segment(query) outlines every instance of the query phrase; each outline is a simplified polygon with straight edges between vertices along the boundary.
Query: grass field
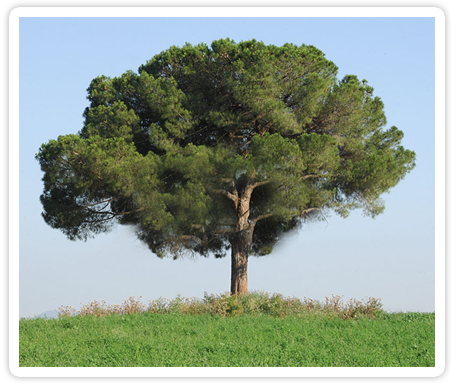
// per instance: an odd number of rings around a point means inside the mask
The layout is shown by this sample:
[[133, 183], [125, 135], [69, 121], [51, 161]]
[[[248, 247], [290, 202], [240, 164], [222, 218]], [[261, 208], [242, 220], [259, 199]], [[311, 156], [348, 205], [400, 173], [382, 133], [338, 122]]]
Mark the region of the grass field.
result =
[[20, 331], [19, 366], [27, 367], [225, 367], [433, 367], [435, 363], [435, 313], [387, 313], [380, 311], [374, 316], [344, 317], [320, 310], [281, 316], [274, 315], [270, 308], [270, 313], [247, 313], [225, 316], [212, 313], [188, 314], [163, 310], [161, 314], [151, 311], [129, 314], [85, 315], [63, 316], [59, 319], [21, 319], [19, 323]]

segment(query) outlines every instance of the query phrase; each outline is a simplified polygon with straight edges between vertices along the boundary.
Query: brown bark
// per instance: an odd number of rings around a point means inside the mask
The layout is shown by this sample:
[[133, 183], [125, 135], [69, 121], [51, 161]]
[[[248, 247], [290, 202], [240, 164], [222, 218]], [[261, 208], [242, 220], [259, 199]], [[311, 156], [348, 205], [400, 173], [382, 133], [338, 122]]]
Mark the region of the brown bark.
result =
[[248, 259], [252, 244], [253, 231], [257, 221], [270, 216], [271, 215], [263, 215], [253, 219], [249, 220], [250, 212], [250, 203], [253, 190], [257, 187], [267, 184], [270, 181], [255, 182], [255, 172], [250, 177], [243, 191], [239, 194], [235, 186], [234, 180], [223, 180], [230, 183], [232, 188], [231, 192], [224, 190], [215, 190], [215, 192], [223, 194], [233, 201], [237, 215], [236, 226], [230, 229], [231, 235], [230, 234], [231, 254], [231, 295], [248, 294], [248, 288], [247, 269]]
[[236, 232], [230, 237], [231, 249], [231, 295], [248, 294], [247, 266], [249, 254], [252, 243], [252, 237], [254, 226], [250, 224], [249, 220], [251, 195], [254, 188], [248, 182], [248, 184], [235, 205], [237, 214]]
[[252, 241], [252, 235], [250, 229], [240, 232], [238, 232], [231, 236], [231, 295], [245, 294], [248, 294], [248, 287], [247, 270], [249, 251]]

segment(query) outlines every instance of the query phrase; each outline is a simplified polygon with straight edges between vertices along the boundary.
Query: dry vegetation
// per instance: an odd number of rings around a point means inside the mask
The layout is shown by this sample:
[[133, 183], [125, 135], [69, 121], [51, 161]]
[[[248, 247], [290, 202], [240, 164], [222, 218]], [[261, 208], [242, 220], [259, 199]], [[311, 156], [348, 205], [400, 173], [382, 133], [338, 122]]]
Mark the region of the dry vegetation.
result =
[[188, 314], [192, 315], [207, 314], [224, 317], [228, 316], [251, 315], [270, 315], [276, 317], [322, 315], [329, 317], [338, 317], [344, 319], [355, 319], [365, 317], [373, 318], [376, 314], [382, 312], [380, 299], [370, 297], [365, 300], [356, 300], [352, 298], [345, 303], [342, 296], [334, 295], [327, 297], [323, 303], [306, 297], [302, 300], [294, 297], [286, 297], [280, 294], [271, 294], [267, 292], [253, 292], [247, 295], [232, 296], [228, 293], [216, 294], [209, 294], [205, 293], [203, 299], [194, 298], [183, 298], [179, 295], [173, 300], [161, 298], [149, 301], [147, 306], [140, 301], [141, 297], [131, 297], [119, 305], [107, 305], [105, 301], [94, 301], [82, 306], [79, 311], [70, 306], [62, 306], [58, 308], [59, 318], [78, 316], [95, 316], [99, 317], [111, 315], [121, 315], [146, 313], [163, 314]]

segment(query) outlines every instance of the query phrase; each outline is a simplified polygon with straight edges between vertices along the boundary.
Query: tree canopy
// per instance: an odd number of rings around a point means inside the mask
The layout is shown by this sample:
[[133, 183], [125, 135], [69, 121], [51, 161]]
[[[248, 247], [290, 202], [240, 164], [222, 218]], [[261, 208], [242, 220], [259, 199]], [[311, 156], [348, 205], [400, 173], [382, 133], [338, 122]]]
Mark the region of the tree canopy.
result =
[[360, 208], [369, 216], [374, 217], [383, 212], [384, 206], [381, 196], [397, 184], [415, 165], [415, 153], [400, 146], [404, 134], [396, 127], [387, 128], [383, 103], [366, 81], [350, 74], [338, 80], [336, 66], [319, 50], [313, 46], [286, 44], [280, 47], [253, 40], [238, 43], [225, 39], [194, 46], [173, 47], [154, 56], [136, 72], [129, 71], [116, 78], [101, 76], [94, 79], [87, 90], [89, 105], [84, 112], [84, 124], [79, 133], [61, 136], [42, 145], [37, 157], [43, 172], [44, 191], [41, 197], [44, 219], [51, 227], [60, 229], [71, 239], [84, 239], [109, 230], [116, 223], [136, 226], [138, 236], [157, 256], [178, 255], [184, 251], [221, 257], [232, 248], [232, 293], [247, 291], [247, 277], [245, 285], [237, 280], [246, 278], [247, 256], [269, 254], [281, 233], [296, 227], [313, 213], [325, 208], [346, 217], [351, 210]]

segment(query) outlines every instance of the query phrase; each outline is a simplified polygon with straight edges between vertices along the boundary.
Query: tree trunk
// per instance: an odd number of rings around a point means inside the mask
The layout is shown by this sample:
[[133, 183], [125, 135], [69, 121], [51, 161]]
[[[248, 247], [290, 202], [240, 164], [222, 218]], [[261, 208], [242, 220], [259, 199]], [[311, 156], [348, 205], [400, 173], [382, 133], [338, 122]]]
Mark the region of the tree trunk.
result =
[[252, 175], [240, 197], [236, 188], [232, 195], [237, 214], [236, 231], [231, 236], [229, 240], [231, 244], [231, 295], [248, 294], [247, 267], [249, 254], [252, 246], [252, 241], [255, 222], [249, 222], [250, 210], [250, 201], [252, 192], [256, 185], [254, 182], [254, 175]]
[[248, 294], [248, 289], [247, 270], [249, 251], [251, 246], [252, 238], [251, 232], [249, 229], [244, 231], [235, 233], [230, 240], [231, 246], [231, 295]]

